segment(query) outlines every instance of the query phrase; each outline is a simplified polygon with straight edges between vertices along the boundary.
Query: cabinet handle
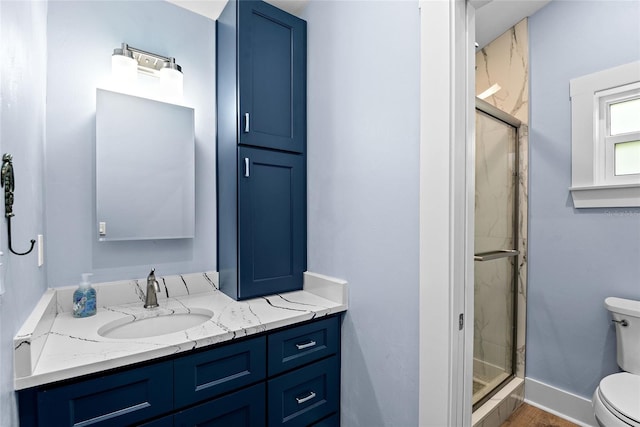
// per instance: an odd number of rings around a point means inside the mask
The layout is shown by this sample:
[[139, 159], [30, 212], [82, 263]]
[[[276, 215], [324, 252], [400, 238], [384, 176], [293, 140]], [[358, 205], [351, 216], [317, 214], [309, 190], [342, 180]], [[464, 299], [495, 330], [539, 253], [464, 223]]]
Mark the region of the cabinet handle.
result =
[[314, 341], [310, 341], [304, 344], [296, 344], [296, 348], [299, 350], [302, 350], [307, 348], [314, 347], [317, 343]]
[[310, 391], [308, 395], [304, 397], [297, 397], [295, 398], [298, 404], [301, 404], [306, 402], [316, 397], [316, 393], [312, 391]]
[[249, 178], [250, 174], [249, 158], [244, 157], [244, 176]]
[[248, 112], [244, 114], [245, 121], [244, 132], [245, 133], [249, 133], [250, 129], [250, 116]]

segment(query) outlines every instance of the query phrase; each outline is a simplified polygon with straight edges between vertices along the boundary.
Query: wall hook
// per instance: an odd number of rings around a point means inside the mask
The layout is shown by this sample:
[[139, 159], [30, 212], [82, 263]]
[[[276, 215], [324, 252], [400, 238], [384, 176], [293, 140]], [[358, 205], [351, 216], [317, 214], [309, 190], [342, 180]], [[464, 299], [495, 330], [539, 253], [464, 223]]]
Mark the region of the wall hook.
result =
[[14, 215], [13, 210], [14, 195], [15, 181], [12, 162], [12, 156], [6, 152], [2, 158], [3, 163], [2, 164], [0, 179], [1, 180], [0, 185], [4, 187], [5, 203], [5, 217], [7, 218], [8, 240], [8, 245], [9, 249], [13, 254], [20, 255], [28, 255], [34, 248], [35, 240], [31, 240], [31, 246], [28, 251], [21, 253], [17, 252], [12, 248], [11, 225], [11, 219]]

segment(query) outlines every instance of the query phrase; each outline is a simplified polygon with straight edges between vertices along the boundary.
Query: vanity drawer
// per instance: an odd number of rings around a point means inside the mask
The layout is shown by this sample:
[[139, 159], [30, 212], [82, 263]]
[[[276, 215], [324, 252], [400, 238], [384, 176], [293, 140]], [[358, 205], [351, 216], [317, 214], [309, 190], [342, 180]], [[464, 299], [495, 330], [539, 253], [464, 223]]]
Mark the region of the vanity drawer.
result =
[[265, 401], [265, 382], [247, 388], [196, 406], [175, 414], [173, 427], [213, 426], [228, 427], [260, 427], [265, 425], [266, 406]]
[[102, 427], [111, 426], [118, 427], [138, 422], [171, 410], [173, 405], [172, 392], [173, 383], [172, 372], [172, 362], [169, 361], [67, 385], [51, 388], [37, 393], [38, 426], [43, 427], [47, 426], [58, 427], [76, 425]]
[[265, 336], [239, 342], [177, 359], [174, 363], [174, 404], [176, 409], [205, 400], [264, 379], [266, 375], [265, 359], [266, 355], [266, 343]]
[[308, 426], [337, 411], [339, 407], [339, 359], [336, 355], [275, 378], [268, 381], [268, 398], [269, 404], [268, 423], [269, 427], [281, 426], [294, 427]]
[[339, 317], [335, 316], [330, 318], [268, 335], [268, 371], [270, 376], [298, 367], [338, 352], [339, 348]]

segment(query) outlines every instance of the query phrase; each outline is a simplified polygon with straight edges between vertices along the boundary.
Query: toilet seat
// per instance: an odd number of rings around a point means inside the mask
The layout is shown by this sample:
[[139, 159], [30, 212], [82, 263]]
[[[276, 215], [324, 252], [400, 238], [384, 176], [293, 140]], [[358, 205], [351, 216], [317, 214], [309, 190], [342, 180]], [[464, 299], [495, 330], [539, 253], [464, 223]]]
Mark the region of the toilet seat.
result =
[[[621, 423], [613, 423], [614, 426], [621, 425], [640, 427], [640, 375], [636, 375], [624, 372], [604, 377], [594, 395], [594, 407], [597, 409], [596, 414], [600, 418], [610, 418], [603, 411], [608, 412], [616, 418]], [[605, 423], [605, 419], [600, 419]]]

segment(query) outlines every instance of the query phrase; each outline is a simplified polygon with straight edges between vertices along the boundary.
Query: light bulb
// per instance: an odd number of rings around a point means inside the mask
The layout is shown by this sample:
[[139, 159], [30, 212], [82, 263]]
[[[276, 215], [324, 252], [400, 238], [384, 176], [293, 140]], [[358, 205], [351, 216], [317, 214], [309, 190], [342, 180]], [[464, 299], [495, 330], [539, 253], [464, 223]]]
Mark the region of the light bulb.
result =
[[179, 65], [175, 64], [175, 59], [171, 57], [170, 61], [166, 62], [164, 66], [159, 73], [161, 86], [164, 93], [167, 98], [177, 100], [181, 100], [183, 93], [183, 74]]
[[127, 88], [133, 87], [137, 79], [137, 62], [134, 58], [126, 43], [123, 43], [121, 48], [114, 49], [112, 57], [112, 80], [115, 85]]

